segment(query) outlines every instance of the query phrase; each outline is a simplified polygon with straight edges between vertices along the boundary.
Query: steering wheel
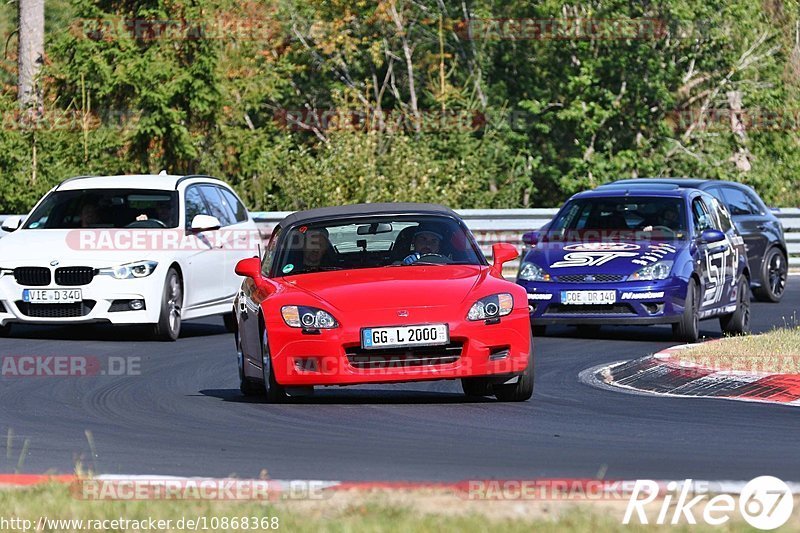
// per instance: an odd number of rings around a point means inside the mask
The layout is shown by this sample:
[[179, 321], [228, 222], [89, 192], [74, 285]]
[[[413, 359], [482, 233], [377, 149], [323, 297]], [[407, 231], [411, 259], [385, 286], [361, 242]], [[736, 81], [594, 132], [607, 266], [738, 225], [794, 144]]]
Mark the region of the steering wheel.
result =
[[[421, 261], [439, 264], [451, 263], [451, 259], [447, 256], [437, 253], [427, 253], [425, 254], [421, 254], [419, 258], [416, 262], [423, 262]], [[437, 260], [431, 261], [425, 258], [434, 258]]]
[[165, 228], [167, 227], [165, 223], [157, 219], [148, 219], [146, 220], [137, 220], [130, 223], [125, 228]]
[[653, 226], [653, 231], [657, 230], [667, 231], [673, 234], [673, 235], [677, 233], [676, 231], [671, 228], [667, 226], [659, 225], [655, 226]]

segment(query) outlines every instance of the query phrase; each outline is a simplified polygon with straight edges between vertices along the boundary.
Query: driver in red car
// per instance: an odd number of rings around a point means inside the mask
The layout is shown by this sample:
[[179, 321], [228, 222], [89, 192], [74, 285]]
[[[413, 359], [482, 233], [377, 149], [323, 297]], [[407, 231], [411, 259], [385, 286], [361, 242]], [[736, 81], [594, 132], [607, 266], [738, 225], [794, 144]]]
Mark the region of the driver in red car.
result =
[[420, 227], [415, 234], [412, 241], [414, 252], [406, 257], [403, 261], [403, 265], [411, 265], [425, 255], [435, 254], [436, 255], [440, 254], [441, 241], [443, 240], [443, 236], [439, 233], [428, 228]]

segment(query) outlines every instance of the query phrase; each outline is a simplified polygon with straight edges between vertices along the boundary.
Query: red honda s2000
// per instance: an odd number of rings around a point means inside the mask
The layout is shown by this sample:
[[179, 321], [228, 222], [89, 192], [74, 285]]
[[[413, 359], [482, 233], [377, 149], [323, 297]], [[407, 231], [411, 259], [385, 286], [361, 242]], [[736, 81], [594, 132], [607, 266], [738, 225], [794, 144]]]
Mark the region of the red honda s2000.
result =
[[494, 396], [503, 401], [525, 401], [533, 392], [533, 355], [527, 296], [523, 287], [502, 279], [502, 264], [517, 257], [517, 250], [507, 243], [493, 246], [494, 264], [489, 265], [466, 226], [452, 210], [433, 204], [355, 204], [300, 212], [288, 216], [275, 228], [264, 257], [241, 260], [235, 272], [246, 277], [235, 303], [241, 389], [245, 395], [264, 394], [272, 402], [312, 392], [314, 386], [459, 379], [467, 396]]

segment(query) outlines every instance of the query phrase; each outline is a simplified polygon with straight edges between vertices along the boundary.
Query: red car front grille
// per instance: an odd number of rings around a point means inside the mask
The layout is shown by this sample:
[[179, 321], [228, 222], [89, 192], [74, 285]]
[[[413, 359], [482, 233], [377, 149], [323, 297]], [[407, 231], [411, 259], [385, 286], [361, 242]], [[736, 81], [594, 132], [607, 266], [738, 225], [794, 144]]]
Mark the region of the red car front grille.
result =
[[359, 347], [347, 348], [346, 353], [349, 363], [352, 367], [360, 369], [389, 368], [402, 368], [449, 364], [457, 362], [462, 355], [463, 343], [454, 342], [447, 345], [422, 347], [364, 350]]

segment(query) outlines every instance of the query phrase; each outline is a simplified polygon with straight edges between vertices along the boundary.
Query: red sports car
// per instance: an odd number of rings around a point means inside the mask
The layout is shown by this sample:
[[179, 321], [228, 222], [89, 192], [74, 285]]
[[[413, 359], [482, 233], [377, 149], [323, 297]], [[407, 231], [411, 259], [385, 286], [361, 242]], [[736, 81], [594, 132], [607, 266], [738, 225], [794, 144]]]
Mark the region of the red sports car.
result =
[[463, 221], [450, 209], [434, 204], [391, 203], [354, 205], [309, 210], [289, 215], [275, 228], [263, 259], [256, 257], [240, 261], [235, 271], [245, 279], [234, 305], [241, 391], [246, 395], [265, 395], [270, 403], [311, 393], [316, 386], [459, 379], [467, 396], [493, 396], [502, 401], [526, 401], [533, 392], [533, 353], [527, 296], [524, 288], [502, 278], [502, 265], [518, 256], [515, 246], [497, 243], [493, 248], [494, 263], [489, 265]]

